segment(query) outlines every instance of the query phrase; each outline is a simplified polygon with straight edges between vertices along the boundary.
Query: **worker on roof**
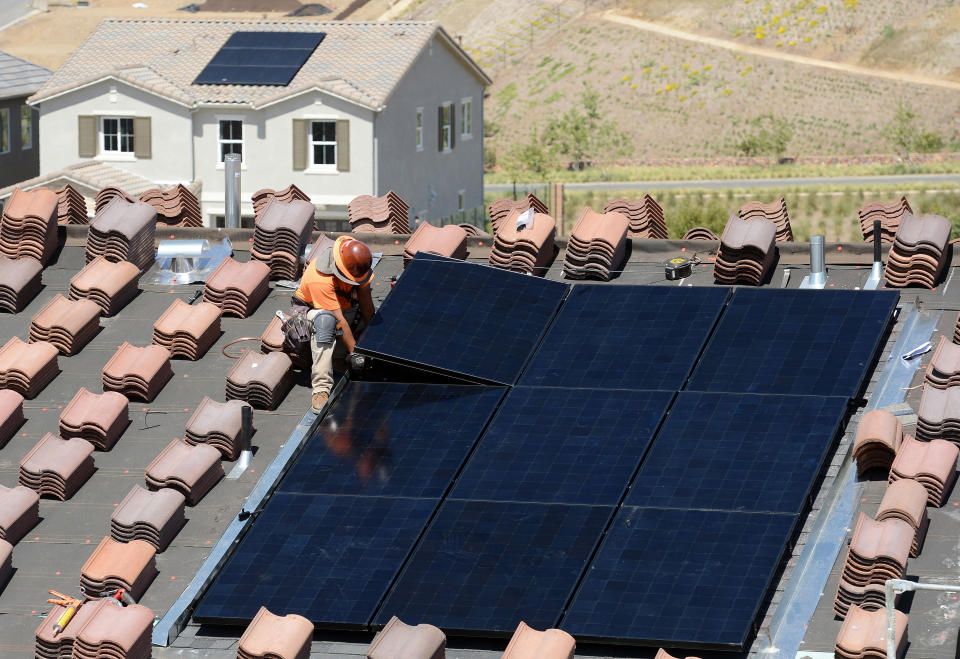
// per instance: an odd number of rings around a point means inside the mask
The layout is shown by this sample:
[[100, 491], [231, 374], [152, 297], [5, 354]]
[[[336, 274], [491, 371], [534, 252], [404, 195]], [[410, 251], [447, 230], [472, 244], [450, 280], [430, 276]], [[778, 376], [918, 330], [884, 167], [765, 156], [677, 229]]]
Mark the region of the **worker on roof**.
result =
[[351, 359], [357, 339], [375, 313], [369, 284], [373, 278], [371, 251], [362, 241], [343, 235], [332, 242], [321, 243], [305, 269], [298, 288], [293, 295], [292, 311], [306, 311], [306, 318], [313, 323], [314, 335], [311, 342], [312, 364], [312, 409], [319, 412], [327, 402], [334, 382], [333, 375], [334, 360]]

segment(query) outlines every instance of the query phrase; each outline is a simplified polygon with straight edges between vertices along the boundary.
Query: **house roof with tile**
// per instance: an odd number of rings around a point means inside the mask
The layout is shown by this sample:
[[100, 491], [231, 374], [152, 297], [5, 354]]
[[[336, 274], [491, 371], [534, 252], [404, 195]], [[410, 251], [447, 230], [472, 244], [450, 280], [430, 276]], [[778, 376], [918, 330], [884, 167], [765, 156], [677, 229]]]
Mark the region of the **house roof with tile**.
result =
[[70, 183], [81, 188], [92, 195], [108, 186], [117, 186], [132, 195], [138, 195], [149, 189], [159, 187], [154, 182], [106, 163], [95, 161], [85, 161], [0, 189], [0, 200], [9, 197], [17, 187], [26, 190], [41, 187], [59, 187], [66, 183]]
[[43, 86], [53, 73], [48, 69], [19, 58], [0, 50], [0, 98], [6, 98], [29, 95], [35, 92]]
[[[243, 104], [259, 108], [311, 90], [320, 90], [374, 110], [380, 110], [419, 55], [435, 36], [463, 61], [465, 67], [485, 84], [492, 82], [436, 22], [404, 22], [382, 23], [347, 22], [142, 19], [107, 19], [102, 22], [70, 58], [29, 100], [36, 103], [106, 79], [115, 79], [189, 107], [205, 104]], [[282, 87], [261, 85], [195, 85], [193, 81], [233, 33], [238, 31], [281, 32], [324, 32], [327, 36], [287, 86]]]

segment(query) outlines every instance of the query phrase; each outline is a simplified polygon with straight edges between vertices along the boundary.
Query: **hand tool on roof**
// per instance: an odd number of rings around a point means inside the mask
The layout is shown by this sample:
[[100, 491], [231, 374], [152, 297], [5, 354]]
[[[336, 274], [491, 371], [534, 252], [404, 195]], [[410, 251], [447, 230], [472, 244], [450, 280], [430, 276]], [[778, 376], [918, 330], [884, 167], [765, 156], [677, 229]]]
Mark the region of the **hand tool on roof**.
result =
[[133, 597], [123, 588], [118, 588], [110, 597], [115, 600], [123, 606], [128, 606], [136, 603]]
[[55, 598], [49, 598], [46, 602], [66, 607], [66, 609], [52, 629], [55, 636], [63, 631], [75, 614], [77, 609], [82, 605], [83, 601], [79, 599], [67, 596], [54, 590], [48, 590], [49, 594], [53, 595]]

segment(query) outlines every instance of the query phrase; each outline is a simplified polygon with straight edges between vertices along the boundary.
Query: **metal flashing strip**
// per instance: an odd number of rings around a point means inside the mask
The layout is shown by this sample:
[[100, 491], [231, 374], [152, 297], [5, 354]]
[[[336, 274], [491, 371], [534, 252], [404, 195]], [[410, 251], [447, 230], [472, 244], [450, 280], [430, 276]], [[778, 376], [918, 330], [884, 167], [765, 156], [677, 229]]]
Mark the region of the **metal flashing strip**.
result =
[[[856, 471], [852, 456], [852, 441], [846, 451], [838, 474], [820, 509], [768, 628], [761, 630], [755, 649], [770, 659], [799, 659], [816, 655], [799, 650], [807, 629], [807, 623], [814, 613], [844, 540], [856, 506]], [[905, 304], [900, 310], [900, 318], [908, 315], [898, 338], [887, 359], [876, 388], [867, 405], [867, 411], [903, 402], [904, 388], [908, 386], [920, 361], [906, 362], [899, 357], [913, 346], [929, 339], [940, 317], [940, 312], [917, 311], [913, 306]]]
[[271, 493], [311, 434], [314, 428], [345, 387], [348, 378], [342, 376], [333, 389], [328, 403], [320, 413], [307, 412], [282, 446], [277, 455], [266, 468], [246, 499], [240, 511], [224, 532], [188, 586], [154, 627], [152, 635], [152, 645], [166, 647], [173, 642], [187, 624], [195, 603], [217, 575], [245, 530], [256, 519], [256, 513]]

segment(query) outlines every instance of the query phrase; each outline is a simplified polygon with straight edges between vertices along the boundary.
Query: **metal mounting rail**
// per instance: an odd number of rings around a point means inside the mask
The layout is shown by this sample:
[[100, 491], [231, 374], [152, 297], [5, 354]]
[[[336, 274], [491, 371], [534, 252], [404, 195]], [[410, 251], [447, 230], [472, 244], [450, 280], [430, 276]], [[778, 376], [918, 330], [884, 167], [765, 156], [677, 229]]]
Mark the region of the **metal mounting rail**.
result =
[[909, 591], [926, 590], [944, 592], [960, 592], [960, 586], [950, 585], [920, 583], [898, 579], [890, 579], [885, 582], [885, 599], [887, 626], [886, 635], [886, 649], [887, 659], [897, 659], [895, 631], [895, 617], [894, 600], [897, 595]]

